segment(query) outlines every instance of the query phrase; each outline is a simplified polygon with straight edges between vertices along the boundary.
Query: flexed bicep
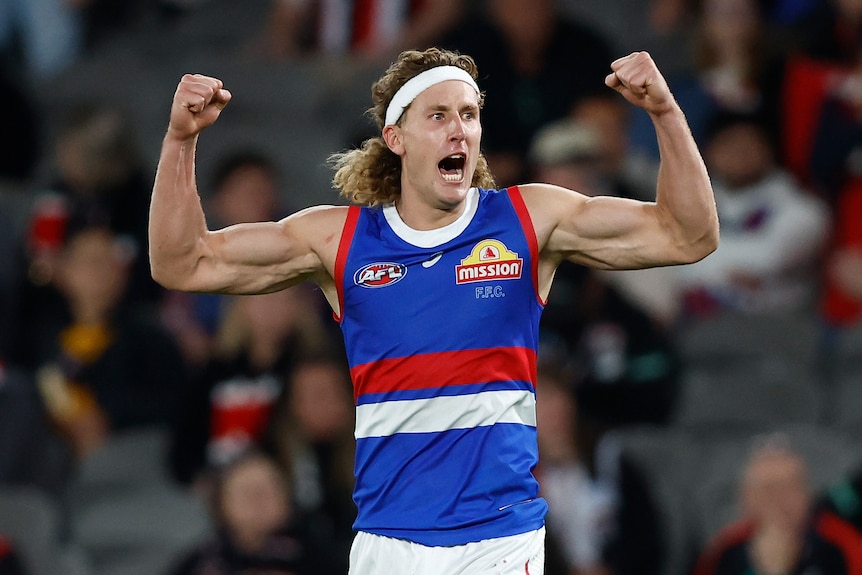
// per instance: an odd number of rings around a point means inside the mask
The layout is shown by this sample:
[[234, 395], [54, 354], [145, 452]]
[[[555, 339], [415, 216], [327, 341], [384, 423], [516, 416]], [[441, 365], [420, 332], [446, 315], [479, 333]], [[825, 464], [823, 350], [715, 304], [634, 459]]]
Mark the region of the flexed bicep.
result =
[[679, 263], [682, 258], [677, 255], [672, 229], [663, 224], [659, 208], [655, 203], [616, 197], [600, 196], [586, 199], [573, 217], [561, 220], [549, 242], [549, 249], [557, 249], [567, 259], [581, 264], [604, 269], [634, 269]]
[[265, 293], [285, 288], [310, 278], [329, 275], [334, 257], [329, 252], [333, 250], [326, 238], [337, 234], [344, 219], [344, 208], [328, 206], [299, 212], [278, 222], [244, 223], [205, 233], [192, 256], [176, 263], [176, 268], [166, 273], [163, 285], [185, 291], [243, 294]]
[[207, 234], [198, 260], [188, 277], [190, 284], [186, 290], [241, 294], [266, 293], [292, 285], [306, 278], [319, 264], [319, 260], [301, 237], [291, 233], [285, 222], [262, 222], [256, 223], [239, 224]]
[[665, 215], [655, 203], [610, 196], [588, 197], [568, 189], [542, 184], [530, 184], [521, 188], [533, 222], [543, 257], [552, 266], [565, 259], [588, 266], [607, 269], [630, 269], [672, 264], [682, 259], [676, 248], [673, 227], [666, 224]]

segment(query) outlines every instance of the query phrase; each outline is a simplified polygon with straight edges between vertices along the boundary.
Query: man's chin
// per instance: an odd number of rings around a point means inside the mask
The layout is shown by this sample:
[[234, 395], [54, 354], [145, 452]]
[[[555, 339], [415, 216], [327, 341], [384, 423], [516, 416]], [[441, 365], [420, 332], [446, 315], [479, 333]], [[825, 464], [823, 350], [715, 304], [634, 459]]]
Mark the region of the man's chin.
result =
[[452, 201], [456, 203], [460, 203], [465, 199], [470, 188], [467, 182], [459, 182], [458, 184], [446, 183], [440, 189], [440, 198], [446, 201]]

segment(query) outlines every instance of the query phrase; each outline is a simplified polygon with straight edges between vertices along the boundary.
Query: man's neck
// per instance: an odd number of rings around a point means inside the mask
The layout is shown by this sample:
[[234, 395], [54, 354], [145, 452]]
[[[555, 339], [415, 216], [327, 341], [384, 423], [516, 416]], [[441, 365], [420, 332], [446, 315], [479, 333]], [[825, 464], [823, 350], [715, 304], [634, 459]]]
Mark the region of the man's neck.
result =
[[399, 199], [394, 204], [399, 216], [404, 223], [411, 228], [418, 231], [427, 231], [442, 228], [454, 222], [463, 214], [466, 202], [462, 201], [457, 205], [450, 207], [435, 207], [417, 203], [413, 203]]
[[414, 205], [401, 199], [397, 200], [394, 205], [389, 205], [384, 208], [385, 217], [395, 233], [410, 243], [422, 247], [432, 247], [450, 240], [460, 234], [469, 224], [478, 205], [478, 191], [472, 188], [456, 209], [449, 210], [419, 205], [419, 209], [414, 212]]

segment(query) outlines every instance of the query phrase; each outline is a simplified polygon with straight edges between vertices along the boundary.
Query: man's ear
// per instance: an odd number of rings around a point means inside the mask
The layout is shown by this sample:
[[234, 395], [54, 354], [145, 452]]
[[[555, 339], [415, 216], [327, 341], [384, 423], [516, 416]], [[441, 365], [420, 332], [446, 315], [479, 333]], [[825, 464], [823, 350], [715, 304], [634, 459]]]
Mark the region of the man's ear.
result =
[[401, 137], [401, 132], [400, 128], [394, 125], [386, 125], [382, 131], [382, 137], [390, 150], [397, 155], [401, 156], [404, 151], [403, 145]]

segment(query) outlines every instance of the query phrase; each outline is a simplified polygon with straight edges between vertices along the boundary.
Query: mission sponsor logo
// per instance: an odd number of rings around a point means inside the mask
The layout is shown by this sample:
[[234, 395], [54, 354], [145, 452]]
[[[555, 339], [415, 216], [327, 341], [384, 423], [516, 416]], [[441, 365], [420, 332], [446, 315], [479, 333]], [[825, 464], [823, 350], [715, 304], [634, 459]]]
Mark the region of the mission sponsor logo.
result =
[[519, 258], [517, 253], [511, 251], [500, 241], [493, 239], [487, 239], [476, 244], [468, 257], [463, 259], [460, 265], [455, 267], [457, 284], [509, 279], [517, 279], [522, 276], [523, 260]]
[[407, 273], [407, 267], [401, 264], [388, 262], [382, 263], [374, 263], [366, 265], [355, 272], [353, 278], [356, 285], [366, 288], [379, 288], [393, 285], [405, 277]]

